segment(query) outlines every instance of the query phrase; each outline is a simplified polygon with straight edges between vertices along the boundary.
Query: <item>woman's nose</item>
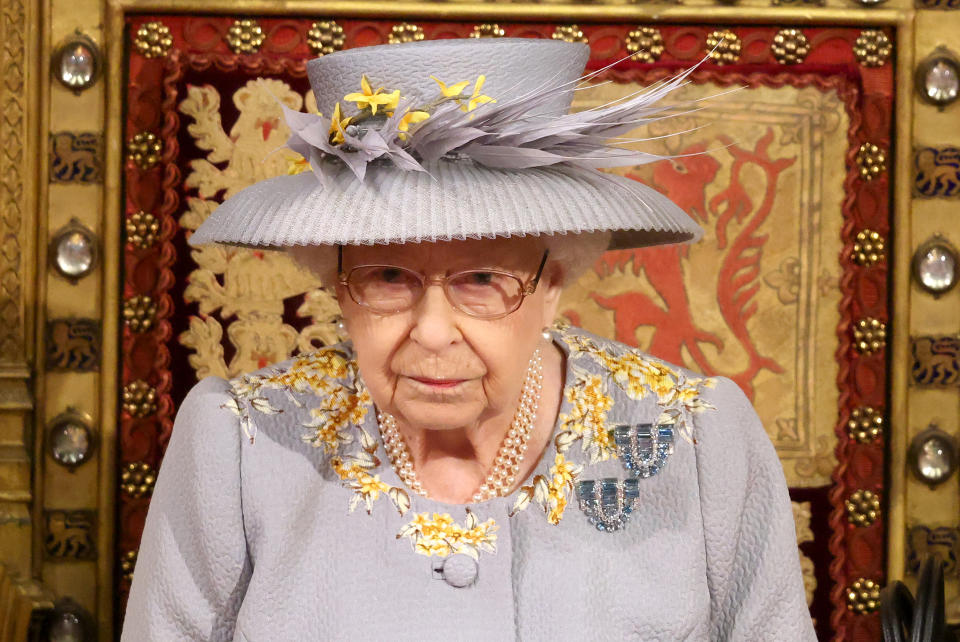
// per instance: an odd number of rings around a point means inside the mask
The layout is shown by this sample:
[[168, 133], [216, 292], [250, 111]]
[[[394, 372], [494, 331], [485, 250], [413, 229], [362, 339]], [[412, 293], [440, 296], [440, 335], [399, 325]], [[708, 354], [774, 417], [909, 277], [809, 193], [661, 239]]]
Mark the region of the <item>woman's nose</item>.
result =
[[426, 348], [432, 351], [439, 351], [459, 339], [461, 335], [456, 323], [456, 312], [450, 304], [441, 286], [436, 284], [426, 286], [422, 298], [412, 310], [413, 320], [413, 326], [410, 337]]

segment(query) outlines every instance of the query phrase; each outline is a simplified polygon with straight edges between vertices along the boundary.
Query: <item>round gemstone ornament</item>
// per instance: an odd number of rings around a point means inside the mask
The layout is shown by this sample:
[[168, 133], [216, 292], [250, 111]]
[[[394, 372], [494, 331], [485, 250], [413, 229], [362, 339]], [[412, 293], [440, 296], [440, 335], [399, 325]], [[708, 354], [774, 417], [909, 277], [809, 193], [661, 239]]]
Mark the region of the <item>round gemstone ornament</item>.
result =
[[942, 238], [936, 236], [918, 248], [914, 256], [914, 277], [919, 285], [925, 290], [935, 296], [941, 295], [949, 291], [956, 285], [957, 277], [957, 254], [953, 247]]
[[956, 64], [944, 59], [938, 61], [927, 71], [925, 79], [925, 93], [928, 98], [937, 103], [945, 103], [954, 101], [960, 92], [960, 77]]
[[70, 467], [78, 466], [88, 460], [90, 456], [92, 443], [90, 432], [88, 428], [81, 423], [66, 422], [54, 427], [50, 434], [51, 453], [54, 459], [62, 465]]
[[59, 79], [66, 86], [72, 88], [83, 88], [89, 85], [92, 81], [95, 69], [93, 53], [85, 43], [76, 42], [72, 44], [61, 53]]
[[95, 267], [98, 253], [97, 246], [97, 240], [93, 232], [74, 219], [55, 234], [51, 242], [50, 257], [53, 267], [63, 276], [70, 280], [75, 281], [89, 274]]
[[942, 45], [918, 65], [916, 75], [916, 89], [922, 99], [942, 109], [960, 98], [960, 59]]
[[938, 429], [935, 424], [931, 424], [929, 428], [914, 438], [910, 450], [910, 461], [914, 472], [921, 481], [933, 487], [947, 480], [955, 470], [957, 457], [956, 446], [950, 436]]
[[100, 73], [101, 61], [101, 54], [99, 49], [89, 37], [78, 31], [55, 50], [52, 57], [53, 76], [66, 88], [78, 93], [91, 87], [96, 81]]
[[49, 451], [54, 460], [64, 466], [71, 468], [81, 465], [90, 460], [95, 446], [95, 440], [89, 417], [73, 408], [70, 408], [53, 419], [48, 432], [48, 439]]

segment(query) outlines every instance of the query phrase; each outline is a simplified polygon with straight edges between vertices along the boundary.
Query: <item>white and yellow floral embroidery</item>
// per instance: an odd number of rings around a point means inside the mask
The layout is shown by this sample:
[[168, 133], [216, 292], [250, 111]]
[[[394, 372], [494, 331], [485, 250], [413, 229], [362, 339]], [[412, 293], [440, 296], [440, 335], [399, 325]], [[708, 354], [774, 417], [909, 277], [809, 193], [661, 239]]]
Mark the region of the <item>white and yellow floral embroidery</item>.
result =
[[310, 409], [311, 420], [302, 425], [314, 428], [314, 434], [303, 435], [303, 440], [317, 447], [323, 447], [328, 455], [339, 451], [340, 446], [351, 443], [354, 437], [349, 433], [350, 426], [360, 426], [372, 401], [368, 390], [362, 387], [358, 388], [342, 386], [331, 391], [326, 397], [322, 397], [319, 406]]
[[427, 513], [417, 513], [412, 521], [402, 527], [396, 535], [397, 539], [409, 538], [415, 552], [422, 555], [443, 557], [459, 553], [478, 559], [480, 552], [495, 553], [498, 526], [492, 518], [480, 523], [475, 514], [467, 508], [464, 526], [457, 524], [449, 514], [433, 513], [432, 517]]
[[550, 468], [549, 477], [542, 475], [535, 476], [530, 485], [521, 487], [514, 505], [509, 513], [510, 517], [527, 508], [532, 501], [541, 506], [550, 524], [557, 525], [561, 520], [568, 502], [568, 496], [573, 492], [573, 485], [582, 472], [582, 467], [569, 461], [562, 453], [558, 452], [555, 456], [554, 463]]
[[242, 429], [253, 444], [256, 428], [249, 411], [253, 410], [268, 415], [283, 412], [273, 406], [264, 394], [265, 389], [283, 391], [297, 408], [304, 406], [293, 394], [313, 393], [322, 400], [320, 405], [310, 411], [311, 420], [301, 425], [315, 429], [314, 434], [308, 434], [302, 438], [317, 447], [324, 447], [328, 455], [337, 452], [340, 446], [351, 442], [352, 438], [347, 431], [350, 424], [360, 426], [371, 403], [369, 393], [359, 381], [356, 363], [340, 350], [329, 348], [308, 353], [295, 358], [288, 368], [264, 374], [245, 375], [230, 381], [232, 400], [223, 406], [239, 417]]
[[[405, 490], [388, 484], [380, 479], [379, 474], [370, 474], [374, 470], [379, 468], [381, 462], [366, 447], [357, 455], [346, 458], [336, 456], [331, 458], [330, 464], [346, 486], [355, 492], [349, 506], [351, 513], [363, 502], [367, 513], [371, 514], [374, 502], [382, 495], [388, 497], [394, 504], [402, 517], [410, 508], [410, 499], [408, 494]], [[376, 449], [375, 443], [372, 449]]]
[[582, 354], [587, 355], [609, 372], [612, 379], [631, 399], [642, 400], [649, 394], [655, 394], [661, 413], [655, 423], [662, 424], [674, 424], [681, 436], [691, 443], [696, 443], [693, 434], [693, 427], [688, 419], [691, 415], [715, 408], [701, 398], [701, 387], [714, 387], [715, 380], [707, 378], [688, 378], [684, 373], [646, 355], [635, 349], [620, 350], [609, 344], [599, 342], [591, 338], [576, 334], [561, 332], [561, 338], [568, 345], [571, 355]]
[[570, 404], [570, 412], [559, 415], [560, 431], [555, 440], [558, 451], [565, 452], [572, 442], [579, 440], [591, 463], [595, 463], [617, 457], [617, 451], [607, 429], [607, 413], [613, 406], [613, 398], [607, 394], [605, 381], [603, 377], [577, 370], [574, 366], [570, 365], [576, 373], [575, 382], [564, 391], [565, 398]]

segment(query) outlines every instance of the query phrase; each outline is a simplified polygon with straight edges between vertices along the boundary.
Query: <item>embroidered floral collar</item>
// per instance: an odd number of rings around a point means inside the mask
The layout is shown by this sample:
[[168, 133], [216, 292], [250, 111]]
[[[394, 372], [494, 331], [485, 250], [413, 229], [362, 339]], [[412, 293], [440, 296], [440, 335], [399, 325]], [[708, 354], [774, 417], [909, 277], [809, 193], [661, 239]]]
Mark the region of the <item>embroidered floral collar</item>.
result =
[[[578, 441], [587, 465], [622, 457], [606, 419], [614, 404], [611, 386], [619, 388], [629, 399], [640, 400], [652, 396], [661, 412], [656, 424], [669, 424], [690, 443], [694, 443], [692, 415], [714, 408], [700, 397], [701, 386], [713, 387], [713, 380], [687, 377], [683, 372], [637, 350], [557, 324], [553, 333], [567, 353], [567, 369], [562, 406], [553, 440], [542, 457], [552, 463], [547, 474], [536, 474], [516, 491], [510, 517], [534, 504], [541, 508], [550, 524], [559, 525], [583, 468], [568, 457]], [[371, 396], [364, 386], [349, 344], [340, 344], [296, 357], [287, 367], [239, 377], [231, 381], [231, 400], [223, 406], [235, 414], [252, 445], [256, 432], [255, 416], [281, 414], [265, 393], [280, 390], [296, 408], [304, 410], [303, 441], [323, 450], [330, 467], [352, 494], [348, 507], [351, 512], [362, 505], [369, 515], [383, 497], [403, 516], [411, 510], [413, 500], [407, 489], [381, 480], [380, 437], [363, 427], [366, 417], [375, 415]], [[417, 554], [443, 557], [459, 552], [477, 559], [481, 552], [495, 553], [497, 524], [491, 519], [481, 522], [470, 508], [466, 508], [466, 520], [461, 526], [448, 514], [418, 512], [396, 535], [410, 540]], [[600, 366], [601, 374], [590, 373], [584, 360]], [[311, 395], [320, 402], [308, 408], [304, 396]]]

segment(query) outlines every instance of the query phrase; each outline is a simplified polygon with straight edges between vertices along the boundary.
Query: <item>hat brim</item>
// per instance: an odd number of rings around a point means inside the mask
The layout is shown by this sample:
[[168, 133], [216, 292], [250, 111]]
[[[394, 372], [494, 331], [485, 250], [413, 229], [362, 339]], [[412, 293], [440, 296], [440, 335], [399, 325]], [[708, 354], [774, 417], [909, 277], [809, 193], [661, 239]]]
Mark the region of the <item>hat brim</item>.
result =
[[565, 165], [515, 170], [493, 169], [467, 161], [449, 160], [429, 166], [429, 172], [403, 171], [389, 165], [371, 165], [363, 182], [356, 179], [347, 167], [339, 167], [323, 184], [312, 172], [263, 180], [234, 195], [217, 208], [189, 239], [190, 246], [214, 243], [274, 249], [310, 245], [368, 245], [604, 231], [612, 231], [611, 249], [628, 248], [697, 241], [703, 233], [698, 224], [665, 196], [643, 184], [625, 177]]

